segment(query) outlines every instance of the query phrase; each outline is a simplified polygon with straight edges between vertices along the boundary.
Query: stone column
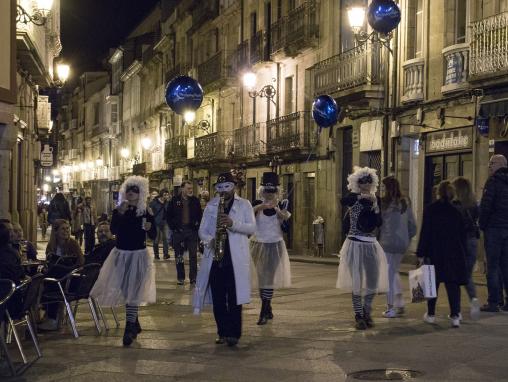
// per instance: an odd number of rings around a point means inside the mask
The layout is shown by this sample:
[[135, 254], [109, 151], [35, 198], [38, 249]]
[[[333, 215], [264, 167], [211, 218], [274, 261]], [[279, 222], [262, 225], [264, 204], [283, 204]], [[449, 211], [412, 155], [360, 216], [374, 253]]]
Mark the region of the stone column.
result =
[[0, 218], [11, 218], [9, 204], [11, 192], [11, 165], [12, 149], [16, 142], [16, 128], [13, 123], [13, 106], [4, 103], [0, 103], [0, 196]]

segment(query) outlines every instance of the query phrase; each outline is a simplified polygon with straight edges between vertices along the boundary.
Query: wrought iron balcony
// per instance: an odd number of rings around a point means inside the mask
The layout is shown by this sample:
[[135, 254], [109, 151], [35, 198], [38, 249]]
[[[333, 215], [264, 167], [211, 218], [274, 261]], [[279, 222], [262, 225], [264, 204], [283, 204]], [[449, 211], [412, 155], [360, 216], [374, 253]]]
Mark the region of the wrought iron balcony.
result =
[[191, 12], [192, 18], [192, 30], [196, 30], [202, 25], [209, 20], [212, 20], [219, 16], [219, 2], [215, 0], [201, 0], [197, 1], [195, 0], [191, 6], [192, 8]]
[[101, 136], [99, 135], [105, 134], [109, 134], [109, 126], [105, 125], [107, 124], [101, 124], [94, 126], [92, 130], [91, 136], [94, 137]]
[[265, 61], [269, 58], [269, 53], [265, 51], [265, 33], [261, 30], [256, 33], [255, 35], [250, 38], [250, 60], [251, 66], [259, 62]]
[[271, 25], [271, 54], [284, 50], [288, 56], [294, 56], [304, 49], [312, 46], [316, 43], [319, 32], [319, 26], [318, 22], [319, 18], [318, 11], [315, 0], [304, 2], [302, 5], [289, 12], [288, 15], [278, 20]]
[[468, 87], [469, 53], [469, 46], [466, 42], [465, 44], [458, 44], [445, 48], [442, 52], [444, 60], [444, 83], [440, 91], [444, 94], [449, 93], [466, 88]]
[[404, 103], [420, 101], [424, 99], [425, 67], [425, 60], [422, 58], [417, 58], [405, 62], [403, 65], [404, 78], [403, 83], [403, 94], [401, 100]]
[[199, 65], [198, 66], [198, 79], [200, 83], [203, 87], [211, 87], [215, 84], [225, 81], [233, 76], [230, 64], [229, 66], [226, 59], [226, 52], [220, 51], [213, 56], [209, 59]]
[[165, 82], [167, 83], [173, 79], [174, 78], [180, 75], [186, 75], [190, 69], [190, 65], [187, 63], [180, 63], [167, 70], [165, 74]]
[[267, 121], [267, 135], [266, 154], [273, 154], [296, 150], [305, 151], [309, 151], [315, 146], [317, 137], [316, 133], [317, 129], [317, 125], [312, 120], [311, 112], [307, 111], [301, 111]]
[[473, 77], [495, 77], [499, 76], [508, 70], [508, 12], [504, 12], [497, 15], [485, 18], [476, 22], [471, 23], [471, 52], [469, 74]]
[[326, 94], [337, 95], [337, 93], [345, 90], [359, 88], [367, 88], [371, 85], [378, 85], [383, 86], [385, 75], [385, 54], [386, 54], [379, 43], [372, 43], [371, 41], [322, 61], [313, 66], [311, 70], [312, 76], [314, 83], [313, 95]]
[[239, 44], [236, 49], [232, 54], [230, 58], [232, 72], [238, 75], [242, 70], [248, 66], [249, 62], [249, 45], [247, 40]]
[[266, 131], [266, 123], [257, 123], [234, 130], [234, 151], [235, 157], [242, 158], [254, 158], [265, 153], [266, 148], [264, 143]]
[[178, 136], [166, 140], [164, 148], [164, 156], [165, 162], [169, 163], [174, 162], [178, 162], [187, 159], [187, 140], [185, 136]]
[[229, 157], [233, 149], [233, 145], [232, 134], [215, 132], [207, 135], [195, 138], [194, 157], [194, 161], [204, 161], [223, 160]]

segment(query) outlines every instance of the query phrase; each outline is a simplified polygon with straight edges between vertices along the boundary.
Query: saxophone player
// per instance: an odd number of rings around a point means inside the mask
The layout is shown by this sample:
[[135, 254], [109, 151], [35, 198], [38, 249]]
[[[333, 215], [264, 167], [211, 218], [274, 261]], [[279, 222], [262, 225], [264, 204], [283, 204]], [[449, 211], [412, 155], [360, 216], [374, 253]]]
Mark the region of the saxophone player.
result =
[[[235, 194], [235, 178], [229, 173], [223, 173], [218, 176], [215, 188], [219, 195], [209, 202], [205, 209], [199, 230], [199, 235], [205, 246], [203, 258], [200, 267], [193, 299], [194, 313], [199, 314], [204, 304], [212, 303], [214, 316], [217, 327], [217, 337], [215, 341], [218, 344], [226, 343], [230, 346], [235, 346], [241, 336], [242, 328], [242, 305], [250, 302], [251, 289], [250, 278], [250, 259], [248, 237], [255, 232], [256, 224], [251, 203]], [[224, 253], [214, 253], [220, 250]]]

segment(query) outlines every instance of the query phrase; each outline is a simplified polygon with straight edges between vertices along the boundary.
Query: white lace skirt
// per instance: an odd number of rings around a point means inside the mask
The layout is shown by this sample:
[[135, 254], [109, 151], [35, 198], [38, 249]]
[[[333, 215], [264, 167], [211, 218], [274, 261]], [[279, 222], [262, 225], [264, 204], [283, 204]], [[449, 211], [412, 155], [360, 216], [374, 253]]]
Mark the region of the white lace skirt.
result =
[[388, 290], [388, 268], [386, 258], [382, 248], [377, 241], [373, 242], [359, 242], [346, 239], [340, 252], [340, 263], [338, 269], [338, 275], [336, 287], [346, 292], [351, 292], [356, 295], [366, 295], [385, 292]]
[[268, 289], [287, 288], [291, 286], [291, 275], [289, 258], [284, 240], [274, 243], [260, 243], [251, 239], [250, 246], [251, 256], [254, 264], [257, 277], [258, 287]]
[[122, 305], [126, 304], [136, 306], [144, 305], [156, 302], [155, 270], [152, 259], [150, 258], [146, 249], [130, 251], [126, 250], [120, 250], [114, 247], [101, 269], [99, 276], [90, 294], [93, 297], [97, 300], [100, 305], [108, 307]]

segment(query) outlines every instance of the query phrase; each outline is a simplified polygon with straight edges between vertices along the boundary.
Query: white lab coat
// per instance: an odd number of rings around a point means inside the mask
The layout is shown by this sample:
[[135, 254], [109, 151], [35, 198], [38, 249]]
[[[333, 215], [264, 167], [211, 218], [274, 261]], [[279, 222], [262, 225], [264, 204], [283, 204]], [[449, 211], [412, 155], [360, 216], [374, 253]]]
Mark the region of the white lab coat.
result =
[[[246, 304], [250, 302], [251, 297], [250, 264], [249, 240], [248, 236], [254, 234], [256, 229], [256, 223], [252, 207], [249, 201], [240, 197], [235, 194], [235, 199], [228, 216], [234, 221], [232, 227], [227, 230], [235, 278], [236, 294], [236, 300], [238, 305]], [[214, 249], [209, 243], [215, 238], [219, 198], [215, 197], [207, 205], [205, 209], [199, 230], [199, 236], [204, 244], [204, 252], [197, 277], [193, 300], [194, 314], [199, 314], [205, 304], [212, 304], [211, 291], [209, 285], [209, 275], [213, 261]]]

